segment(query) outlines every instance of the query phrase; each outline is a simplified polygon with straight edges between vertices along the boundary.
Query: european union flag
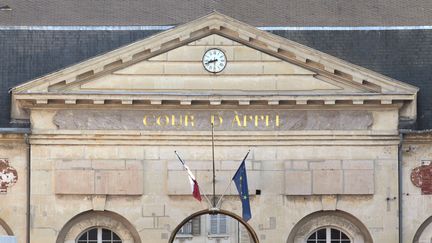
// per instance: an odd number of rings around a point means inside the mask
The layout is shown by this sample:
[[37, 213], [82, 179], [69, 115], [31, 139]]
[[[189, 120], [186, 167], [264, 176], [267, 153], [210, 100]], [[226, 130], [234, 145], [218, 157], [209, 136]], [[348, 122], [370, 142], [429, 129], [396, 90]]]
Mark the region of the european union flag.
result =
[[252, 217], [251, 213], [249, 197], [247, 178], [245, 163], [246, 158], [248, 154], [247, 154], [241, 164], [234, 176], [232, 181], [234, 181], [240, 197], [242, 204], [242, 218], [246, 221], [247, 221]]

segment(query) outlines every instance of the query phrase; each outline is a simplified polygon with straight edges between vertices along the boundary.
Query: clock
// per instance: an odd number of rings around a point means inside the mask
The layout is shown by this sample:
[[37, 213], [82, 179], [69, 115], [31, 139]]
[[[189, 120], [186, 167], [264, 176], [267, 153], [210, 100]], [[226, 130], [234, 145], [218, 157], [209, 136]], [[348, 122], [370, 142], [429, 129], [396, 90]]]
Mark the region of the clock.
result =
[[226, 66], [227, 62], [225, 54], [222, 50], [215, 48], [213, 48], [206, 51], [203, 56], [202, 62], [205, 69], [209, 72], [214, 73], [218, 73], [222, 71]]

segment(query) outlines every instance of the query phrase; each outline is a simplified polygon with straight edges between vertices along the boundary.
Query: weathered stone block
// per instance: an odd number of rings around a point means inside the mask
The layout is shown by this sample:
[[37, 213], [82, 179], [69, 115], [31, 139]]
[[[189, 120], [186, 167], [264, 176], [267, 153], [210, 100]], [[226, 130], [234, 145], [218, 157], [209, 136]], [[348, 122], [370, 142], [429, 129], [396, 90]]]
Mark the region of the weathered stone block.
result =
[[159, 159], [159, 147], [144, 147], [144, 159], [146, 160], [150, 160]]
[[272, 62], [264, 63], [263, 68], [263, 74], [272, 75], [283, 74], [287, 75], [292, 74], [290, 75], [297, 74], [313, 74], [313, 72], [307, 70], [297, 66], [290, 64], [286, 62], [281, 62], [277, 61], [279, 62]]
[[117, 158], [118, 151], [117, 147], [113, 146], [87, 146], [85, 149], [85, 157], [89, 159], [110, 159]]
[[123, 160], [116, 160], [112, 159], [114, 160], [93, 160], [91, 161], [92, 167], [93, 169], [110, 170], [121, 170], [125, 169], [125, 161]]
[[[261, 195], [272, 195], [270, 196], [278, 195], [282, 195], [284, 194], [285, 182], [285, 171], [262, 171], [258, 172], [257, 170], [256, 177], [252, 177], [249, 179], [248, 177], [248, 182], [254, 180], [259, 180], [259, 182], [264, 182], [259, 184], [250, 189], [250, 191], [255, 189], [261, 189]], [[256, 195], [256, 191], [252, 191], [254, 195], [255, 193]], [[272, 183], [268, 183], [266, 182], [271, 182]], [[249, 171], [248, 174], [249, 176]]]
[[258, 51], [254, 49], [248, 47], [242, 46], [237, 46], [235, 47], [234, 48], [234, 60], [237, 61], [249, 61], [254, 60], [258, 61], [261, 60], [261, 53]]
[[134, 222], [137, 228], [139, 227], [139, 229], [154, 229], [156, 225], [155, 219], [157, 219], [154, 217], [143, 217]]
[[206, 160], [211, 161], [212, 158], [211, 153], [211, 148], [208, 148], [198, 147], [194, 149], [194, 153], [185, 153], [187, 152], [184, 152], [189, 150], [189, 148], [185, 147], [159, 147], [159, 155], [160, 159], [165, 159], [169, 161], [175, 161], [177, 158], [175, 154], [174, 155], [174, 151], [178, 151], [181, 157], [187, 164], [191, 161], [201, 161]]
[[341, 161], [339, 160], [325, 160], [323, 161], [310, 161], [309, 164], [309, 168], [312, 170], [334, 170], [341, 169]]
[[344, 170], [344, 194], [373, 194], [374, 192], [374, 170]]
[[362, 170], [373, 170], [374, 168], [374, 161], [372, 160], [343, 160], [343, 169]]
[[119, 146], [118, 149], [118, 157], [116, 158], [128, 159], [132, 159], [136, 160], [143, 159], [144, 157], [144, 148], [141, 146]]
[[[222, 194], [229, 183], [231, 179], [235, 172], [236, 171], [219, 171], [218, 173], [217, 171], [216, 184], [216, 193], [218, 194]], [[213, 175], [211, 171], [197, 171], [196, 175], [198, 182], [200, 186], [204, 191], [208, 192], [212, 192], [212, 185]], [[231, 192], [229, 188], [226, 194], [231, 194], [233, 186], [232, 188], [231, 186]]]
[[70, 146], [51, 146], [50, 151], [50, 157], [54, 159], [80, 159], [84, 158], [84, 146], [72, 146], [68, 145]]
[[206, 48], [203, 46], [184, 46], [172, 50], [167, 53], [167, 60], [170, 61], [199, 61], [201, 60]]
[[341, 194], [343, 191], [343, 180], [342, 171], [340, 170], [314, 170], [313, 173], [313, 186], [312, 188], [313, 194]]
[[302, 160], [295, 160], [293, 161], [292, 162], [292, 169], [295, 170], [307, 170], [309, 169], [309, 165], [308, 161]]
[[188, 179], [188, 174], [184, 171], [168, 171], [167, 184], [168, 194], [171, 195], [188, 195], [192, 193], [192, 189]]
[[285, 165], [283, 161], [273, 160], [269, 160], [267, 161], [262, 161], [261, 164], [261, 170], [266, 171], [264, 170], [271, 171], [278, 170], [282, 171], [285, 170]]
[[36, 158], [46, 159], [50, 157], [51, 146], [36, 145], [32, 145], [31, 151], [31, 155], [32, 159], [38, 159]]
[[57, 160], [55, 164], [55, 169], [60, 170], [79, 169], [90, 169], [92, 165], [92, 162], [89, 160], [81, 159], [79, 160], [66, 159], [62, 160]]
[[[138, 170], [142, 171], [144, 167], [143, 166], [143, 161], [139, 160], [126, 160], [126, 170]], [[154, 171], [156, 169], [153, 167], [151, 168], [148, 169]], [[158, 161], [160, 165], [162, 163]], [[149, 164], [148, 162], [147, 164]], [[153, 162], [152, 164], [154, 164]]]
[[261, 60], [266, 61], [279, 61], [281, 60], [270, 55], [263, 53], [261, 53]]
[[261, 170], [261, 167], [262, 163], [260, 162], [253, 162], [251, 163], [252, 165], [252, 170]]
[[167, 167], [167, 163], [166, 161], [156, 160], [144, 160], [143, 162], [142, 160], [143, 166], [143, 170], [147, 172], [161, 172], [159, 171], [165, 172], [168, 170]]
[[389, 146], [290, 146], [288, 147], [276, 147], [278, 160], [314, 160], [319, 161], [327, 158], [337, 160], [346, 160], [350, 159], [355, 160], [369, 160], [378, 158], [383, 159], [397, 159], [397, 145], [396, 149]]
[[[221, 170], [225, 170], [236, 171], [239, 167], [242, 161], [238, 161], [231, 160], [227, 161], [221, 161], [220, 164], [220, 168]], [[245, 162], [246, 166], [246, 170], [252, 170], [253, 166], [253, 162], [250, 161], [250, 160]], [[209, 163], [211, 169], [211, 163]]]
[[[196, 170], [212, 170], [212, 162], [207, 160], [205, 161], [187, 161], [186, 164], [190, 169], [191, 170], [195, 171]], [[177, 160], [167, 161], [168, 170], [184, 170], [182, 165], [180, 161]], [[220, 164], [220, 162], [215, 162], [215, 167], [218, 171], [219, 170], [221, 169]]]
[[211, 36], [207, 36], [203, 38], [199, 39], [195, 41], [195, 45], [209, 46], [214, 45], [214, 36], [216, 35], [209, 35]]
[[161, 54], [156, 56], [149, 59], [147, 60], [152, 61], [166, 61], [167, 59], [167, 53], [163, 53]]
[[264, 147], [259, 146], [261, 147], [254, 148], [252, 151], [254, 156], [254, 160], [258, 160], [258, 161], [262, 160], [266, 161], [271, 160], [275, 160], [276, 158], [276, 150], [274, 147], [262, 146]]
[[[39, 170], [37, 171], [32, 171], [31, 186], [31, 190], [32, 194], [39, 194], [43, 195], [52, 194], [52, 189], [53, 191], [52, 184], [52, 171], [49, 171]], [[14, 187], [13, 187], [9, 189], [14, 189]]]
[[144, 194], [147, 195], [161, 195], [165, 196], [168, 194], [167, 191], [168, 185], [167, 187], [168, 182], [167, 177], [168, 179], [168, 172], [166, 171], [162, 171], [148, 172], [144, 170], [143, 173], [145, 179], [144, 190]]
[[128, 67], [115, 72], [113, 73], [118, 74], [163, 74], [164, 69], [164, 65], [158, 62], [152, 62], [144, 61], [139, 63], [138, 63]]
[[165, 216], [165, 205], [163, 204], [157, 203], [159, 204], [147, 204], [143, 206], [142, 207], [142, 215], [143, 217], [158, 216]]
[[55, 185], [55, 194], [93, 194], [95, 185], [94, 178], [94, 171], [90, 170], [59, 170], [55, 172], [55, 179], [54, 177]]
[[143, 194], [143, 176], [142, 171], [126, 170], [122, 170], [118, 171], [96, 171], [95, 176], [95, 194], [121, 195], [139, 195]]
[[55, 165], [58, 161], [58, 160], [43, 158], [32, 158], [31, 165], [32, 170], [52, 170]]
[[232, 40], [226, 38], [219, 35], [212, 35], [213, 39], [214, 37], [214, 42], [213, 44], [217, 46], [225, 46], [240, 45], [239, 43]]
[[336, 210], [337, 208], [337, 196], [335, 195], [325, 195], [321, 197], [322, 209], [325, 210]]
[[106, 195], [94, 195], [92, 198], [92, 202], [93, 210], [98, 211], [103, 211], [105, 210], [106, 200]]
[[202, 74], [206, 74], [206, 72], [203, 68], [202, 64], [198, 62], [192, 63], [186, 63], [173, 62], [169, 63], [165, 63], [164, 66], [164, 73], [168, 75], [173, 75]]
[[312, 194], [312, 173], [309, 171], [286, 171], [285, 174], [285, 194], [288, 195], [308, 195]]
[[32, 242], [55, 242], [57, 237], [57, 233], [55, 229], [53, 228], [36, 228], [32, 230]]

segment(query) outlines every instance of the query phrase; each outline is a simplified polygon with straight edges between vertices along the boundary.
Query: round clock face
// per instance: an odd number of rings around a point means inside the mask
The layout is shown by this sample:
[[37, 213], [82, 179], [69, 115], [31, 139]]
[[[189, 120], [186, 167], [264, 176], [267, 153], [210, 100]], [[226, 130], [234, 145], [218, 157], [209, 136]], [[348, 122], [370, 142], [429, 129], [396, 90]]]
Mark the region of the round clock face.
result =
[[202, 60], [204, 68], [209, 72], [213, 73], [217, 73], [222, 71], [226, 66], [227, 63], [225, 53], [219, 49], [214, 48], [206, 51], [204, 55]]

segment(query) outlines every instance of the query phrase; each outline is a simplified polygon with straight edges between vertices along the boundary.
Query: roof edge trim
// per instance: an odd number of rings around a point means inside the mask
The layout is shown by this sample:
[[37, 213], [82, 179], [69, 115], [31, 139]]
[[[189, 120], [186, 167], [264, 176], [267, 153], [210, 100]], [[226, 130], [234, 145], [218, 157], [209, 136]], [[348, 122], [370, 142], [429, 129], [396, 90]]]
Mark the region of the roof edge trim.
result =
[[[373, 30], [379, 31], [380, 30], [432, 30], [432, 26], [427, 25], [423, 26], [265, 26], [257, 27], [258, 29], [268, 31], [281, 31], [285, 30], [290, 31], [347, 31], [357, 30], [359, 31], [366, 30], [366, 31]], [[176, 27], [175, 25], [169, 25], [155, 26], [151, 25], [121, 26], [52, 26], [0, 26], [0, 30], [50, 30], [63, 31], [61, 30], [74, 31], [99, 31], [112, 30], [116, 31], [129, 30], [158, 30], [162, 31], [170, 29]]]

